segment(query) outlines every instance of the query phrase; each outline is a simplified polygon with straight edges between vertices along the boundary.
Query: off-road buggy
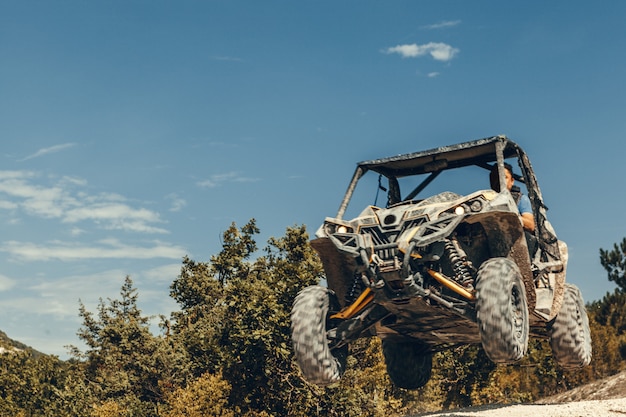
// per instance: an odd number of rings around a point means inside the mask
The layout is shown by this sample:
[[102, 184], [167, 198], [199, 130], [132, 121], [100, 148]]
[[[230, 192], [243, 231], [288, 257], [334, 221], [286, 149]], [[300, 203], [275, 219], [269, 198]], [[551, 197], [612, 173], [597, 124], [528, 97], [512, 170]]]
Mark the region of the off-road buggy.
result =
[[[297, 361], [304, 376], [309, 382], [323, 386], [338, 381], [345, 370], [348, 344], [358, 338], [380, 336], [388, 374], [393, 383], [402, 388], [414, 389], [424, 385], [430, 379], [433, 353], [461, 345], [479, 344], [494, 363], [514, 363], [526, 354], [529, 337], [549, 338], [555, 361], [567, 369], [589, 365], [591, 358], [591, 341], [588, 320], [579, 288], [565, 282], [568, 248], [556, 235], [546, 216], [546, 207], [527, 155], [518, 145], [503, 135], [445, 147], [359, 163], [335, 217], [326, 218], [310, 245], [320, 254], [328, 284], [304, 288], [295, 298], [291, 315], [293, 344]], [[533, 209], [535, 229], [531, 234], [523, 229], [515, 197], [516, 185], [511, 191], [506, 187], [505, 162], [516, 161], [522, 175], [513, 174], [516, 181], [525, 187]], [[384, 206], [370, 205], [349, 221], [343, 218], [356, 190], [369, 172], [377, 174], [371, 184], [376, 195], [382, 191], [388, 193]], [[423, 199], [424, 192], [440, 175], [453, 172], [464, 172], [445, 184], [471, 191], [461, 193], [442, 191]], [[487, 179], [493, 170], [497, 186], [491, 188]]]

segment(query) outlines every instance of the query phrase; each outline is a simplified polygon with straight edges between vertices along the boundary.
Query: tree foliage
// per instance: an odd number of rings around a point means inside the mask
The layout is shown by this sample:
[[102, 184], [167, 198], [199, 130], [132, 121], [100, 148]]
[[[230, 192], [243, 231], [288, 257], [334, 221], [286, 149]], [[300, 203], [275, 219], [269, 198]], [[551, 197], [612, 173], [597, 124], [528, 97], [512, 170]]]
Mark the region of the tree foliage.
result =
[[600, 249], [600, 259], [601, 265], [607, 270], [609, 281], [615, 282], [622, 292], [626, 292], [626, 237], [619, 243], [621, 244], [614, 243], [612, 250]]
[[230, 384], [222, 378], [221, 374], [212, 374], [206, 373], [195, 379], [185, 387], [180, 387], [169, 393], [166, 399], [169, 405], [169, 409], [164, 413], [164, 417], [235, 417], [235, 412], [228, 406], [228, 399], [231, 388]]
[[[144, 317], [137, 305], [139, 294], [130, 277], [124, 279], [118, 299], [101, 300], [94, 314], [79, 303], [79, 314], [83, 323], [77, 334], [86, 346], [85, 352], [72, 346], [70, 362], [24, 350], [8, 350], [0, 354], [0, 415], [25, 416], [90, 416], [95, 417], [140, 416], [222, 416], [266, 417], [275, 416], [401, 416], [413, 413], [482, 404], [530, 401], [566, 390], [594, 379], [605, 377], [625, 368], [626, 352], [626, 294], [620, 290], [588, 305], [594, 355], [591, 365], [579, 371], [565, 371], [556, 365], [547, 340], [531, 340], [527, 356], [516, 365], [494, 365], [479, 346], [462, 346], [434, 354], [432, 379], [421, 390], [409, 391], [394, 387], [387, 375], [378, 338], [362, 339], [350, 345], [347, 370], [340, 382], [325, 388], [310, 385], [302, 377], [295, 363], [291, 346], [289, 313], [296, 294], [304, 287], [319, 283], [323, 276], [321, 263], [311, 248], [305, 226], [288, 227], [284, 236], [270, 238], [266, 247], [259, 252], [255, 238], [259, 231], [254, 218], [239, 229], [234, 223], [224, 232], [221, 251], [204, 261], [183, 258], [180, 273], [170, 285], [170, 295], [180, 308], [160, 320], [161, 334], [154, 335], [151, 330], [152, 317]], [[616, 246], [613, 252], [601, 251], [603, 266], [612, 265], [608, 278], [619, 284], [624, 278], [623, 249]]]
[[75, 359], [84, 361], [83, 373], [87, 386], [96, 399], [95, 410], [98, 415], [116, 414], [118, 408], [136, 416], [149, 416], [156, 415], [164, 396], [163, 387], [171, 386], [181, 382], [180, 373], [185, 370], [184, 362], [177, 356], [176, 351], [167, 339], [153, 336], [150, 330], [150, 318], [142, 315], [137, 305], [138, 294], [130, 277], [126, 277], [120, 293], [121, 298], [117, 300], [99, 301], [97, 318], [80, 303], [79, 313], [83, 320], [83, 325], [78, 333], [79, 338], [85, 342], [87, 349], [84, 353], [77, 348], [72, 348], [72, 353]]

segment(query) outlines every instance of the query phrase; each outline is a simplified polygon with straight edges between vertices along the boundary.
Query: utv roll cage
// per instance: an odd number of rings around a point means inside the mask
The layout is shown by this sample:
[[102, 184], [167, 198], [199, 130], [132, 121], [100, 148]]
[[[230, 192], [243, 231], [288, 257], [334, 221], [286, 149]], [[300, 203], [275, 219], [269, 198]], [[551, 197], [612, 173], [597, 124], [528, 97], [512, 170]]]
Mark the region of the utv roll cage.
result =
[[[358, 182], [369, 170], [388, 178], [389, 184], [388, 205], [409, 201], [414, 199], [439, 175], [444, 171], [474, 165], [490, 171], [497, 164], [501, 192], [508, 192], [505, 182], [504, 163], [506, 159], [515, 158], [522, 173], [521, 176], [513, 174], [515, 179], [525, 184], [531, 204], [536, 226], [533, 234], [538, 242], [542, 259], [537, 261], [545, 266], [553, 260], [559, 261], [560, 257], [556, 236], [546, 217], [547, 206], [543, 202], [542, 195], [529, 159], [521, 147], [504, 135], [491, 137], [423, 151], [367, 161], [359, 162], [335, 217], [342, 220]], [[405, 196], [401, 196], [398, 182], [399, 178], [421, 175], [429, 174], [421, 183]]]

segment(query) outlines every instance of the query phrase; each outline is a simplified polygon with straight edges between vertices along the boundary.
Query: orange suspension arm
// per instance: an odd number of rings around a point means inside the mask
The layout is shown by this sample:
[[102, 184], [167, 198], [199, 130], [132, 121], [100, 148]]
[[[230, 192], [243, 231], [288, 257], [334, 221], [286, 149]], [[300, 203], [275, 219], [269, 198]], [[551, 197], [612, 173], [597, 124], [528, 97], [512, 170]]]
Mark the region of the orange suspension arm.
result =
[[466, 289], [455, 282], [448, 279], [438, 272], [433, 270], [428, 269], [428, 273], [437, 281], [451, 290], [471, 301], [475, 300], [474, 294]]
[[347, 307], [343, 309], [339, 312], [330, 316], [330, 318], [335, 319], [347, 319], [352, 317], [361, 311], [371, 303], [374, 299], [374, 295], [370, 288], [366, 288], [357, 299], [354, 303]]

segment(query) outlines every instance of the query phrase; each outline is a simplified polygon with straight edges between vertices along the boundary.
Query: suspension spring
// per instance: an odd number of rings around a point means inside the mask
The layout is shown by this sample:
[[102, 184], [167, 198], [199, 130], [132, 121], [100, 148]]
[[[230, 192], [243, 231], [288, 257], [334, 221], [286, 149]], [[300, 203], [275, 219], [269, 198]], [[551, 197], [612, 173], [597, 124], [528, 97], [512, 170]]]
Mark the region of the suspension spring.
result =
[[347, 305], [351, 305], [364, 290], [364, 284], [360, 273], [355, 273], [351, 286], [345, 296], [345, 300]]
[[470, 271], [472, 267], [471, 262], [467, 260], [467, 256], [457, 241], [456, 237], [452, 237], [451, 239], [447, 239], [444, 246], [454, 272], [454, 279], [459, 283], [465, 287], [472, 286], [473, 281], [473, 277]]

